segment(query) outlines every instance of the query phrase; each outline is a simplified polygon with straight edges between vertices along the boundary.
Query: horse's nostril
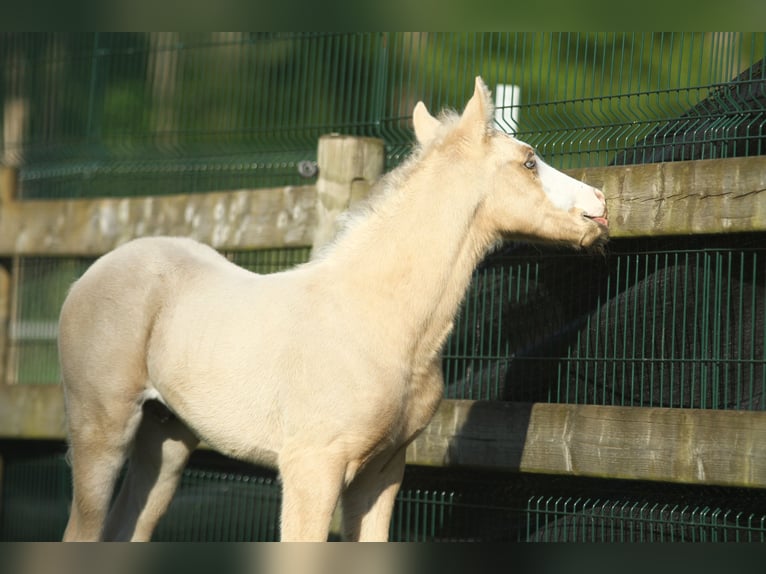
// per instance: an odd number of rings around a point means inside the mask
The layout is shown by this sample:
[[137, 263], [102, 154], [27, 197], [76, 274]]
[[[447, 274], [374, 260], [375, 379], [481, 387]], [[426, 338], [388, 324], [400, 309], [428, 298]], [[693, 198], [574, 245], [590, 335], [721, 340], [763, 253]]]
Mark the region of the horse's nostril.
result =
[[599, 189], [594, 189], [594, 192], [596, 196], [600, 201], [605, 202], [605, 196], [602, 191], [598, 190]]

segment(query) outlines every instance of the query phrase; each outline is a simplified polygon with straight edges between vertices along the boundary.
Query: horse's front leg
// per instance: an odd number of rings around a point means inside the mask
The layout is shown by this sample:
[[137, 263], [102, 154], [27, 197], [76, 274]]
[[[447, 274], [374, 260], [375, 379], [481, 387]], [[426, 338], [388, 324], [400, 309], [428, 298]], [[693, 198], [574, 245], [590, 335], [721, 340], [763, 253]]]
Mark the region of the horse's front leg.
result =
[[401, 447], [382, 468], [374, 464], [368, 465], [352, 482], [343, 494], [342, 501], [344, 539], [351, 541], [388, 541], [390, 523], [396, 496], [400, 488], [405, 467], [405, 447]]
[[343, 484], [346, 462], [342, 457], [320, 450], [308, 451], [303, 450], [280, 456], [279, 467], [282, 484], [281, 541], [327, 541], [332, 515], [337, 503]]

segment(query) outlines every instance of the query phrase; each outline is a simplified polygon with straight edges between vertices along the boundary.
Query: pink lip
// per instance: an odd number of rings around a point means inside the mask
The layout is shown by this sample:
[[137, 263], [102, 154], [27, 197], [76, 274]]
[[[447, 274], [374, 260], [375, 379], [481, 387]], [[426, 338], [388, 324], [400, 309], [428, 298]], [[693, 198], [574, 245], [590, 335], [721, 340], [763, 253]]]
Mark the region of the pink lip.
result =
[[591, 220], [604, 226], [604, 227], [608, 227], [608, 220], [604, 217], [589, 217]]

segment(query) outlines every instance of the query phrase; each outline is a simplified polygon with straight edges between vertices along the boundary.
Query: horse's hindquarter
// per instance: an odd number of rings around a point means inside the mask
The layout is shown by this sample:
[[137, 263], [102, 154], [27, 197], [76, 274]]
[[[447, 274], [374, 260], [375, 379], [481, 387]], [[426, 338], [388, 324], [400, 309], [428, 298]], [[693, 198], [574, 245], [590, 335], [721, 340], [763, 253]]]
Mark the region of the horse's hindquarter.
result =
[[193, 245], [195, 249], [202, 246], [188, 240], [158, 238], [132, 241], [101, 257], [72, 286], [62, 307], [59, 323], [59, 353], [63, 384], [71, 418], [73, 407], [87, 416], [88, 411], [119, 400], [139, 401], [138, 396], [147, 392], [146, 352], [154, 323], [168, 296], [168, 284], [175, 282], [175, 261], [188, 245]]

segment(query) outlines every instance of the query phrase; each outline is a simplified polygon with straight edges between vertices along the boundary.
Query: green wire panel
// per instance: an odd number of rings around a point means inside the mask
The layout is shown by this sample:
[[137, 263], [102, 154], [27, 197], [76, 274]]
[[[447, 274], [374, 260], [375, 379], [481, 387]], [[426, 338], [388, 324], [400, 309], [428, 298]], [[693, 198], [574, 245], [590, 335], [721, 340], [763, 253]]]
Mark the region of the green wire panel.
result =
[[640, 406], [763, 410], [766, 406], [766, 236], [759, 234], [731, 236], [699, 236], [650, 240], [612, 240], [605, 254], [592, 256], [539, 250], [529, 246], [510, 246], [487, 259], [477, 270], [443, 357], [447, 398]]
[[152, 539], [156, 541], [257, 541], [266, 542], [279, 540], [279, 520], [281, 504], [281, 488], [275, 477], [266, 470], [259, 474], [192, 468], [185, 470], [181, 482], [166, 515], [161, 520]]
[[72, 282], [80, 276], [94, 260], [90, 258], [25, 257], [14, 260], [11, 318], [9, 324], [8, 361], [5, 376], [8, 383], [56, 384], [60, 383], [57, 344], [59, 314], [65, 297]]
[[528, 525], [528, 541], [535, 542], [766, 542], [766, 516], [747, 512], [685, 502], [673, 503], [654, 503], [591, 498], [551, 497], [530, 498], [527, 505]]
[[21, 197], [60, 197], [153, 195], [290, 185], [311, 182], [299, 176], [298, 162], [315, 159], [318, 137], [331, 132], [365, 133], [380, 115], [373, 112], [379, 87], [382, 38], [381, 34], [293, 33], [120, 33], [36, 34], [0, 35], [0, 47], [4, 53], [5, 101], [16, 104], [12, 133], [5, 143], [5, 155], [20, 167]]
[[389, 168], [399, 163], [412, 143], [411, 115], [414, 104], [421, 99], [435, 112], [443, 107], [462, 108], [472, 92], [474, 76], [481, 75], [497, 97], [496, 125], [535, 146], [552, 165], [561, 168], [762, 154], [766, 108], [764, 65], [765, 33], [325, 33], [6, 33], [0, 34], [0, 97], [4, 112], [3, 162], [20, 168], [21, 197], [56, 197], [153, 195], [303, 184], [297, 168], [300, 161], [316, 159], [317, 138], [330, 132], [380, 137], [386, 142]]
[[758, 489], [739, 489], [526, 474], [485, 473], [474, 471], [428, 469], [420, 467], [408, 467], [392, 521], [390, 540], [426, 541], [613, 542], [766, 542], [766, 496]]
[[[428, 542], [449, 541], [606, 542], [766, 542], [766, 499], [760, 490], [621, 481], [523, 474], [510, 474], [408, 467], [394, 509], [389, 536], [392, 541]], [[273, 471], [252, 467], [207, 451], [194, 453], [167, 512], [152, 537], [156, 541], [278, 541], [281, 487]], [[71, 504], [71, 477], [60, 444], [17, 442], [0, 443], [4, 464], [4, 477], [0, 499], [0, 541], [60, 541]]]
[[[94, 261], [89, 258], [22, 257], [15, 261], [12, 315], [9, 327], [8, 368], [5, 376], [8, 382], [23, 384], [60, 384], [57, 343], [59, 313], [70, 286]], [[285, 249], [267, 249], [254, 251], [224, 252], [225, 256], [236, 264], [256, 273], [271, 273], [290, 268], [307, 261], [310, 256], [310, 248], [289, 248]]]
[[0, 442], [0, 452], [3, 458], [0, 500], [0, 541], [54, 541], [61, 540], [68, 516], [71, 499], [71, 481], [69, 468], [61, 454], [51, 454], [49, 445], [41, 449], [40, 443], [32, 444], [28, 441], [23, 444], [9, 447]]
[[261, 274], [273, 273], [292, 268], [308, 261], [310, 257], [311, 248], [307, 247], [300, 247], [296, 248], [283, 248], [265, 249], [252, 251], [230, 252], [224, 252], [224, 255], [234, 263], [250, 271]]

